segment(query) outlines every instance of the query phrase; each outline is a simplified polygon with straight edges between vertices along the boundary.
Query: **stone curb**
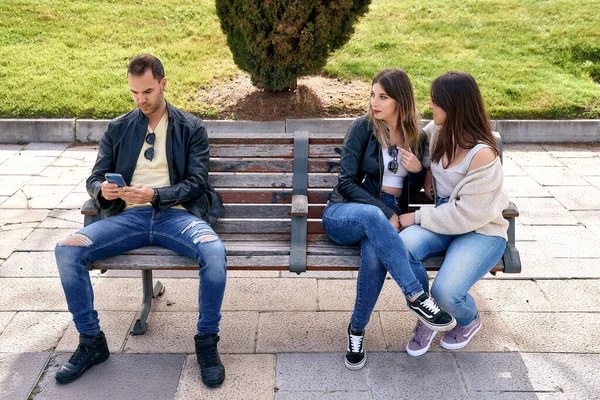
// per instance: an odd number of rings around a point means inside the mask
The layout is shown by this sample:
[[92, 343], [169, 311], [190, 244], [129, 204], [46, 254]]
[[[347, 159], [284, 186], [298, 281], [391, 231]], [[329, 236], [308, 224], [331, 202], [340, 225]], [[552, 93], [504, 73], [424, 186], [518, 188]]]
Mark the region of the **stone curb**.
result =
[[[109, 120], [77, 119], [0, 119], [0, 143], [49, 142], [98, 142], [101, 138]], [[504, 143], [573, 142], [600, 142], [600, 120], [495, 120], [495, 129], [501, 133]], [[338, 119], [287, 119], [283, 121], [274, 121], [264, 122], [250, 121], [206, 120], [205, 124], [209, 133], [218, 133], [222, 132], [241, 133], [247, 132], [260, 133], [275, 133], [301, 131], [307, 131], [317, 133], [333, 133], [346, 132], [354, 118], [340, 118]]]

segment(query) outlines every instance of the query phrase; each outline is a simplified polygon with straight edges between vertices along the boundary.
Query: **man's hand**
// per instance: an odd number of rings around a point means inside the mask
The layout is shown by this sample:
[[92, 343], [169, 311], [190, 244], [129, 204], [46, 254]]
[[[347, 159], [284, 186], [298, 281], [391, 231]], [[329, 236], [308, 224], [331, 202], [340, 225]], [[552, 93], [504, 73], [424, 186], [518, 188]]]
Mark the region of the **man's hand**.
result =
[[110, 201], [110, 200], [114, 200], [120, 198], [121, 198], [123, 191], [124, 188], [120, 188], [117, 184], [113, 183], [109, 183], [106, 181], [104, 181], [101, 186], [101, 194], [103, 198]]
[[400, 215], [398, 218], [401, 229], [403, 229], [407, 228], [407, 227], [415, 224], [415, 213], [413, 212], [414, 213], [409, 213]]
[[389, 219], [390, 222], [397, 232], [401, 231], [400, 230], [400, 225], [398, 216], [395, 214], [393, 214]]
[[400, 161], [403, 167], [408, 171], [414, 173], [421, 171], [422, 165], [418, 159], [413, 153], [411, 149], [408, 150], [398, 147], [398, 149], [400, 152]]
[[121, 199], [129, 203], [135, 204], [139, 204], [148, 203], [152, 201], [154, 196], [154, 191], [151, 187], [141, 184], [137, 185], [123, 188]]
[[429, 199], [433, 199], [433, 195], [434, 195], [433, 189], [432, 174], [430, 169], [428, 169], [424, 180], [424, 190], [425, 194]]

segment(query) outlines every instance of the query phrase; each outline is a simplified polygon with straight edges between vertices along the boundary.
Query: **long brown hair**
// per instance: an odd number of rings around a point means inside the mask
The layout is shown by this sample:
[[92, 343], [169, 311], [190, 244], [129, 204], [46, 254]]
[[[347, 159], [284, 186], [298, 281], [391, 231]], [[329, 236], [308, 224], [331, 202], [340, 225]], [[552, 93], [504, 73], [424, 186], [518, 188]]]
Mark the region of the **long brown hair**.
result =
[[[379, 83], [385, 91], [389, 97], [397, 101], [398, 119], [397, 125], [404, 139], [404, 149], [411, 147], [418, 153], [419, 130], [420, 120], [415, 101], [413, 87], [407, 74], [402, 69], [385, 69], [377, 74], [373, 80], [372, 85]], [[388, 147], [391, 145], [390, 140], [389, 129], [387, 125], [384, 121], [375, 119], [371, 103], [369, 101], [368, 111], [367, 115], [373, 127], [374, 135], [380, 144], [384, 147]]]
[[499, 157], [500, 153], [492, 134], [490, 123], [479, 88], [475, 80], [470, 74], [460, 71], [450, 71], [434, 80], [431, 85], [431, 101], [446, 113], [446, 119], [440, 130], [432, 152], [432, 161], [438, 163], [445, 154], [450, 164], [458, 146], [465, 149], [469, 149], [482, 142], [490, 146]]

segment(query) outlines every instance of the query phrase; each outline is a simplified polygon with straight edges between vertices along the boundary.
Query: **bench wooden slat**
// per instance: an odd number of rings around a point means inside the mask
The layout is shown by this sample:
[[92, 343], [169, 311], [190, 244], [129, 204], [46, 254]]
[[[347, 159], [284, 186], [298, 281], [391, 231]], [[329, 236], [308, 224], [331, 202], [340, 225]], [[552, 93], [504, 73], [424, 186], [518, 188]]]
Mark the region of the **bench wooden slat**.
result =
[[222, 173], [218, 172], [209, 174], [209, 180], [214, 187], [217, 188], [240, 188], [247, 187], [265, 188], [269, 187], [274, 188], [292, 188], [292, 173]]
[[226, 144], [217, 144], [210, 147], [210, 153], [211, 157], [264, 157], [287, 158], [293, 158], [293, 144], [285, 145], [242, 145], [236, 144], [232, 145]]
[[219, 234], [224, 233], [237, 233], [241, 232], [248, 233], [290, 233], [290, 226], [291, 222], [289, 217], [286, 219], [272, 219], [266, 220], [258, 218], [252, 219], [250, 218], [241, 220], [237, 219], [220, 218], [213, 226], [214, 230]]
[[[291, 188], [272, 189], [260, 188], [246, 188], [242, 189], [236, 188], [218, 188], [218, 193], [225, 204], [240, 203], [261, 204], [265, 204], [269, 203], [274, 204], [291, 204], [292, 196]], [[315, 198], [318, 198], [319, 194], [315, 194]]]

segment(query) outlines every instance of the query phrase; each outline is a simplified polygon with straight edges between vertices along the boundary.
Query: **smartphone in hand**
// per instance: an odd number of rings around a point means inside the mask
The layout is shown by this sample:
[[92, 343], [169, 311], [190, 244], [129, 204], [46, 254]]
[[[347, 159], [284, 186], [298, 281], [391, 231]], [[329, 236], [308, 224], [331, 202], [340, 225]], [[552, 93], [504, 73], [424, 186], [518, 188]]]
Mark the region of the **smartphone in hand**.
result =
[[116, 184], [120, 187], [125, 187], [126, 185], [124, 179], [122, 175], [118, 173], [105, 173], [105, 178], [108, 183], [112, 183]]

